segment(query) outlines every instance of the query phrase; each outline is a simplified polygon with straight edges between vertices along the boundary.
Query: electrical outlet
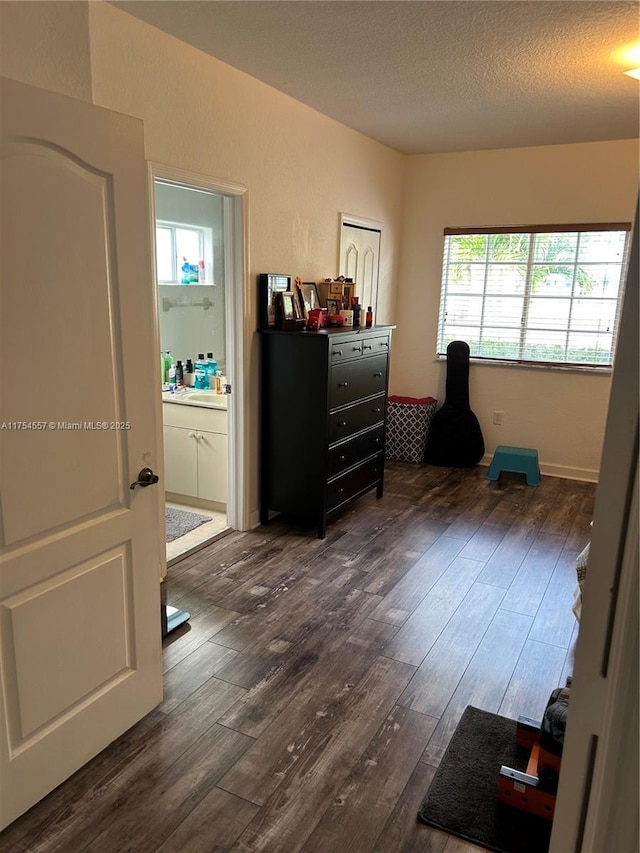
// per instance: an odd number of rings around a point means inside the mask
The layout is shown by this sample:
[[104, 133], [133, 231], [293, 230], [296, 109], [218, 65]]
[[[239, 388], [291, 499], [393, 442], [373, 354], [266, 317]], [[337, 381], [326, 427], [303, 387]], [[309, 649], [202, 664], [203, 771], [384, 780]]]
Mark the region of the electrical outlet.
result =
[[493, 424], [496, 425], [502, 425], [504, 412], [500, 411], [494, 411], [493, 414]]

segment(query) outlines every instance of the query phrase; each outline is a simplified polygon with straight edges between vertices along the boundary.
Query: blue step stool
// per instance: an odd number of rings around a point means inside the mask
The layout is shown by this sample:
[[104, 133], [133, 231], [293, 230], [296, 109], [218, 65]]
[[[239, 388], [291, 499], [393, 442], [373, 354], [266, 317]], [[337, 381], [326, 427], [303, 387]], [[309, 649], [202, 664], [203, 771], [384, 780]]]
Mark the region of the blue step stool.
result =
[[527, 485], [536, 486], [540, 484], [540, 474], [537, 450], [527, 448], [504, 446], [498, 446], [495, 451], [487, 475], [487, 479], [497, 481], [502, 471], [526, 474]]

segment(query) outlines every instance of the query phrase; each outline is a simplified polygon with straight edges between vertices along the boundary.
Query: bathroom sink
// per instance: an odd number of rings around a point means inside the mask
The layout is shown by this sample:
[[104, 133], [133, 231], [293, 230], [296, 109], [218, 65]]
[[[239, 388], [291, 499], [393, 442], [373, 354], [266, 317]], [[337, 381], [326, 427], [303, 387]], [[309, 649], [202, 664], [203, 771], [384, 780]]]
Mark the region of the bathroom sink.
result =
[[208, 391], [204, 390], [204, 391], [189, 393], [185, 396], [187, 400], [199, 402], [215, 402], [223, 398], [223, 395], [217, 394], [214, 390]]
[[227, 403], [226, 395], [216, 393], [215, 390], [188, 390], [184, 389], [175, 393], [163, 392], [163, 401], [166, 402], [182, 404], [203, 405], [213, 408], [227, 409]]

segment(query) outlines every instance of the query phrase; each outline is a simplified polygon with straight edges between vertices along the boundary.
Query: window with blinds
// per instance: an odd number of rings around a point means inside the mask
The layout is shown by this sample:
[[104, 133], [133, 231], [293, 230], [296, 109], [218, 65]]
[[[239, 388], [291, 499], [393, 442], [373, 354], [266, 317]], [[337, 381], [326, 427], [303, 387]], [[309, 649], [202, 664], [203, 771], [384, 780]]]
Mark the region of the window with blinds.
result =
[[445, 228], [441, 300], [439, 317], [437, 353], [444, 356], [448, 344], [454, 340], [465, 340], [473, 357], [492, 360], [600, 367], [610, 367], [613, 361], [631, 226], [627, 223], [487, 228]]

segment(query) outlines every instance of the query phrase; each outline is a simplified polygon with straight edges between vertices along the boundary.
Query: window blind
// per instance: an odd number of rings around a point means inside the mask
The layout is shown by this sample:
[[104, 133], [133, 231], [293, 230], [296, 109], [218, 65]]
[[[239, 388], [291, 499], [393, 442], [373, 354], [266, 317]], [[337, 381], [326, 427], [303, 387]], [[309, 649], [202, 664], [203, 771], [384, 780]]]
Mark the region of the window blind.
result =
[[598, 367], [610, 367], [613, 360], [629, 241], [630, 223], [592, 223], [584, 224], [505, 226], [485, 228], [445, 228], [441, 299], [438, 323], [438, 354], [444, 355], [449, 341], [464, 340], [469, 344], [472, 357], [492, 360]]

